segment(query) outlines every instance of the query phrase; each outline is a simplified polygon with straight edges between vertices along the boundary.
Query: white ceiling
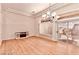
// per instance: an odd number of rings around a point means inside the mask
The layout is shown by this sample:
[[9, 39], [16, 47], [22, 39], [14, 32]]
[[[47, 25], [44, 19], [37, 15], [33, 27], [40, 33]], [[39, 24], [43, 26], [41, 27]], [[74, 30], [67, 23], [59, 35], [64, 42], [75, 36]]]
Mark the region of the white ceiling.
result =
[[[1, 4], [7, 9], [11, 9], [23, 12], [24, 13], [26, 13], [32, 15], [33, 13], [37, 13], [49, 7], [49, 3], [3, 3], [5, 4]], [[52, 4], [51, 3], [51, 5], [52, 5]]]

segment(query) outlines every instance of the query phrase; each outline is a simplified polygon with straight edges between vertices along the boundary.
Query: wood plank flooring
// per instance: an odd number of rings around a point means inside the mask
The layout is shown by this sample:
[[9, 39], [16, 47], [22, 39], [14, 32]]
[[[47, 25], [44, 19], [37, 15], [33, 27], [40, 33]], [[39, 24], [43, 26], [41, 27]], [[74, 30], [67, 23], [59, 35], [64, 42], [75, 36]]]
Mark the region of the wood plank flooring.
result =
[[56, 55], [63, 54], [65, 55], [68, 54], [66, 55], [71, 54], [79, 54], [79, 47], [76, 46], [71, 44], [64, 43], [60, 41], [55, 42], [55, 41], [48, 40], [43, 38], [35, 37], [28, 37], [30, 38], [23, 39], [19, 39], [7, 40], [3, 41], [1, 46], [0, 47], [0, 54], [3, 55], [54, 55], [58, 54]]

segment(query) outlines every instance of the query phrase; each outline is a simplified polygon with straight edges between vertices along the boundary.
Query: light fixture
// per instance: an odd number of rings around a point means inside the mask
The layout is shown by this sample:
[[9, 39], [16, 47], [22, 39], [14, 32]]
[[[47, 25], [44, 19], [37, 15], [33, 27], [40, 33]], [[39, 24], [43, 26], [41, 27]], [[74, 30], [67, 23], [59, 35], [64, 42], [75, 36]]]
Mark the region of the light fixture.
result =
[[47, 12], [43, 15], [42, 14], [42, 19], [46, 20], [44, 19], [48, 20], [47, 19], [49, 20], [49, 18], [52, 22], [53, 20], [55, 17], [55, 15], [58, 19], [60, 16], [57, 16], [56, 12], [51, 12], [52, 10], [51, 9], [51, 5], [49, 3], [49, 8]]
[[[42, 15], [42, 18], [45, 19], [47, 18], [56, 16], [56, 12], [50, 13], [50, 11], [46, 12], [48, 13]], [[58, 17], [59, 17], [59, 16], [58, 15]]]
[[54, 12], [50, 15], [53, 16], [57, 15], [56, 14], [56, 12]]
[[44, 17], [42, 18], [46, 17], [46, 14], [45, 14], [41, 16]]
[[32, 13], [35, 13], [35, 10], [32, 10]]
[[50, 15], [50, 11], [49, 12], [48, 10], [47, 15]]
[[57, 16], [57, 18], [60, 18], [60, 16]]
[[48, 15], [44, 14], [42, 15], [42, 19], [46, 19], [46, 16]]

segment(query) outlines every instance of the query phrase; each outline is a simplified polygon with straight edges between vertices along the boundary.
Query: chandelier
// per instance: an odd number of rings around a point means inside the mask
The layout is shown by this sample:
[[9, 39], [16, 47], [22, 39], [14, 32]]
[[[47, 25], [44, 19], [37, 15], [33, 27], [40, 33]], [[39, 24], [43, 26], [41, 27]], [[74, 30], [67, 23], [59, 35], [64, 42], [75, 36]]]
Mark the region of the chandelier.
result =
[[51, 13], [49, 10], [47, 13], [42, 15], [42, 18], [45, 19], [49, 18], [50, 17], [54, 17], [56, 14], [56, 12]]
[[51, 22], [55, 17], [55, 15], [58, 19], [59, 17], [56, 12], [52, 12], [51, 9], [51, 5], [49, 3], [49, 6], [48, 11], [44, 14], [42, 14], [42, 20], [49, 20], [50, 18]]

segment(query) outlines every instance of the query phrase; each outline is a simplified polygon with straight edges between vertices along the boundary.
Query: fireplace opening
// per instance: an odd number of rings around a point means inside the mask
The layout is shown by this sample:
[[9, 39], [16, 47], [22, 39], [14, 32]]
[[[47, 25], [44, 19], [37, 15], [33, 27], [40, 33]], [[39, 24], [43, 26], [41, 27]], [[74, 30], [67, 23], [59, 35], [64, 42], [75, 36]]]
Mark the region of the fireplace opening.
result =
[[27, 37], [29, 35], [28, 32], [16, 32], [15, 34], [17, 39], [18, 38]]
[[21, 32], [20, 35], [20, 37], [26, 37], [26, 32]]

